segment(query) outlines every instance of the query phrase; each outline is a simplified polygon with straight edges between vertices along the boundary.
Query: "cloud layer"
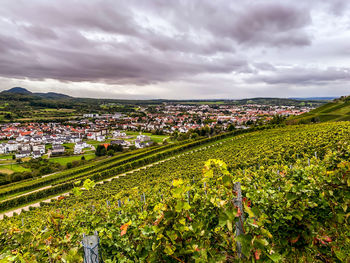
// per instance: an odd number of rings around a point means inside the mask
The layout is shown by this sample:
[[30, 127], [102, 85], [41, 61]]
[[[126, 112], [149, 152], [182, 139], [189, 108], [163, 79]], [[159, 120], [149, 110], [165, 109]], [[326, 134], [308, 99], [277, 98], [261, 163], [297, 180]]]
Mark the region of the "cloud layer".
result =
[[[349, 6], [343, 1], [333, 0], [325, 1], [309, 0], [299, 4], [295, 1], [259, 0], [243, 0], [239, 5], [234, 1], [187, 0], [119, 1], [105, 0], [75, 1], [47, 1], [43, 0], [21, 1], [3, 0], [0, 9], [0, 89], [7, 89], [14, 85], [21, 85], [36, 91], [49, 91], [64, 92], [78, 96], [126, 98], [235, 98], [251, 96], [307, 96], [342, 95], [350, 92], [347, 84], [350, 78], [347, 60], [350, 50], [349, 45], [350, 35]], [[322, 85], [317, 94], [309, 94]]]

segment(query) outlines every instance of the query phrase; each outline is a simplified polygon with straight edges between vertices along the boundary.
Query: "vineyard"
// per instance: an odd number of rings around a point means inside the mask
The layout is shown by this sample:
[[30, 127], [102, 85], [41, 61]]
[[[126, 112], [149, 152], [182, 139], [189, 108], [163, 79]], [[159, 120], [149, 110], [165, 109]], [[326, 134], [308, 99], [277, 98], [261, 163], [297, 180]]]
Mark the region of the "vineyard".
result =
[[[59, 194], [72, 189], [76, 185], [77, 179], [81, 182], [86, 179], [103, 180], [134, 169], [160, 160], [170, 156], [197, 146], [202, 145], [230, 136], [248, 131], [237, 131], [229, 133], [223, 134], [207, 138], [195, 140], [189, 140], [163, 146], [127, 153], [105, 160], [86, 165], [85, 166], [59, 173], [54, 174], [40, 178], [25, 180], [21, 182], [3, 186], [0, 187], [0, 211], [4, 211], [35, 201]], [[265, 129], [263, 127], [258, 129]]]
[[[162, 157], [171, 156], [176, 152], [181, 154], [152, 166], [95, 186], [96, 175], [69, 178], [74, 194], [44, 204], [40, 207], [0, 221], [0, 262], [83, 262], [83, 252], [81, 242], [83, 234], [99, 233], [100, 241], [99, 250], [104, 262], [273, 262], [346, 262], [350, 253], [349, 207], [350, 203], [350, 125], [346, 122], [291, 126], [238, 134], [232, 137], [213, 139], [204, 143], [196, 142], [196, 148], [188, 142], [163, 151], [171, 151], [172, 155], [162, 153]], [[237, 182], [241, 182], [244, 207], [243, 211], [232, 203], [237, 194], [233, 186]], [[243, 225], [244, 234], [236, 236], [235, 223]], [[242, 246], [242, 256], [238, 255], [237, 242]], [[243, 213], [245, 222], [238, 220]], [[83, 179], [79, 184], [73, 181]]]

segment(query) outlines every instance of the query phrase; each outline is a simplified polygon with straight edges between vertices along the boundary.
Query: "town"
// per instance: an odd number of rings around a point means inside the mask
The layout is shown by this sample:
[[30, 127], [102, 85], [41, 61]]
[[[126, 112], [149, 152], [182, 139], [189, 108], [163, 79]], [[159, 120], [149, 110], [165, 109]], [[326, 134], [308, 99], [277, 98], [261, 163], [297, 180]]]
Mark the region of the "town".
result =
[[254, 124], [261, 124], [270, 120], [276, 115], [285, 116], [298, 115], [310, 111], [311, 107], [277, 106], [250, 104], [241, 106], [227, 105], [195, 105], [167, 104], [140, 108], [136, 114], [100, 114], [95, 113], [83, 114], [79, 120], [72, 120], [65, 123], [11, 123], [1, 124], [0, 138], [2, 142], [0, 146], [0, 154], [14, 154], [16, 159], [27, 157], [38, 158], [46, 154], [48, 158], [65, 154], [67, 144], [74, 144], [73, 151], [67, 154], [79, 155], [86, 151], [95, 151], [96, 145], [118, 144], [127, 149], [133, 146], [137, 148], [143, 148], [153, 144], [152, 136], [142, 134], [164, 135], [164, 139], [168, 138], [174, 133], [185, 133], [207, 127], [221, 131], [227, 130], [231, 127], [244, 129]]

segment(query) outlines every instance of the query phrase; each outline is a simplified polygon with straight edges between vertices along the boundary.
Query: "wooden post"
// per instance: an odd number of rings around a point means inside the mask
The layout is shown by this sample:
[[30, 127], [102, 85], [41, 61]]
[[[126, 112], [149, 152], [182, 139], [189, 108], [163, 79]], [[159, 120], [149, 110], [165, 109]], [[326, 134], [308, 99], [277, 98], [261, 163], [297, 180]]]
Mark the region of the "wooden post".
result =
[[[237, 196], [234, 200], [234, 204], [241, 212], [239, 219], [235, 226], [236, 228], [236, 236], [238, 236], [244, 234], [243, 223], [244, 225], [244, 217], [242, 201], [241, 185], [240, 182], [238, 182], [234, 184], [234, 190], [236, 191], [237, 195]], [[242, 249], [241, 244], [238, 240], [237, 243], [237, 250], [239, 258], [243, 258], [244, 256], [242, 253]]]
[[89, 236], [85, 236], [85, 234], [83, 234], [82, 244], [84, 249], [84, 263], [98, 263], [102, 261], [99, 261], [98, 247], [99, 245], [99, 239], [97, 231], [95, 231], [94, 235]]

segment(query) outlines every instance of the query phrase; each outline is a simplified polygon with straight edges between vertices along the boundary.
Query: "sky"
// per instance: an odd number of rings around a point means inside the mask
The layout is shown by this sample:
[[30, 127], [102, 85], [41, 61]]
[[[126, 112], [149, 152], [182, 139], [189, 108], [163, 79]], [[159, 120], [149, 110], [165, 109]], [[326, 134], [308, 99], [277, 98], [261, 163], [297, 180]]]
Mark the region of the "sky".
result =
[[17, 86], [29, 89], [33, 92], [58, 92], [78, 97], [137, 99], [234, 99], [252, 97], [312, 97], [350, 95], [350, 1], [346, 0], [206, 0], [66, 0], [1, 0], [0, 11], [0, 91]]

